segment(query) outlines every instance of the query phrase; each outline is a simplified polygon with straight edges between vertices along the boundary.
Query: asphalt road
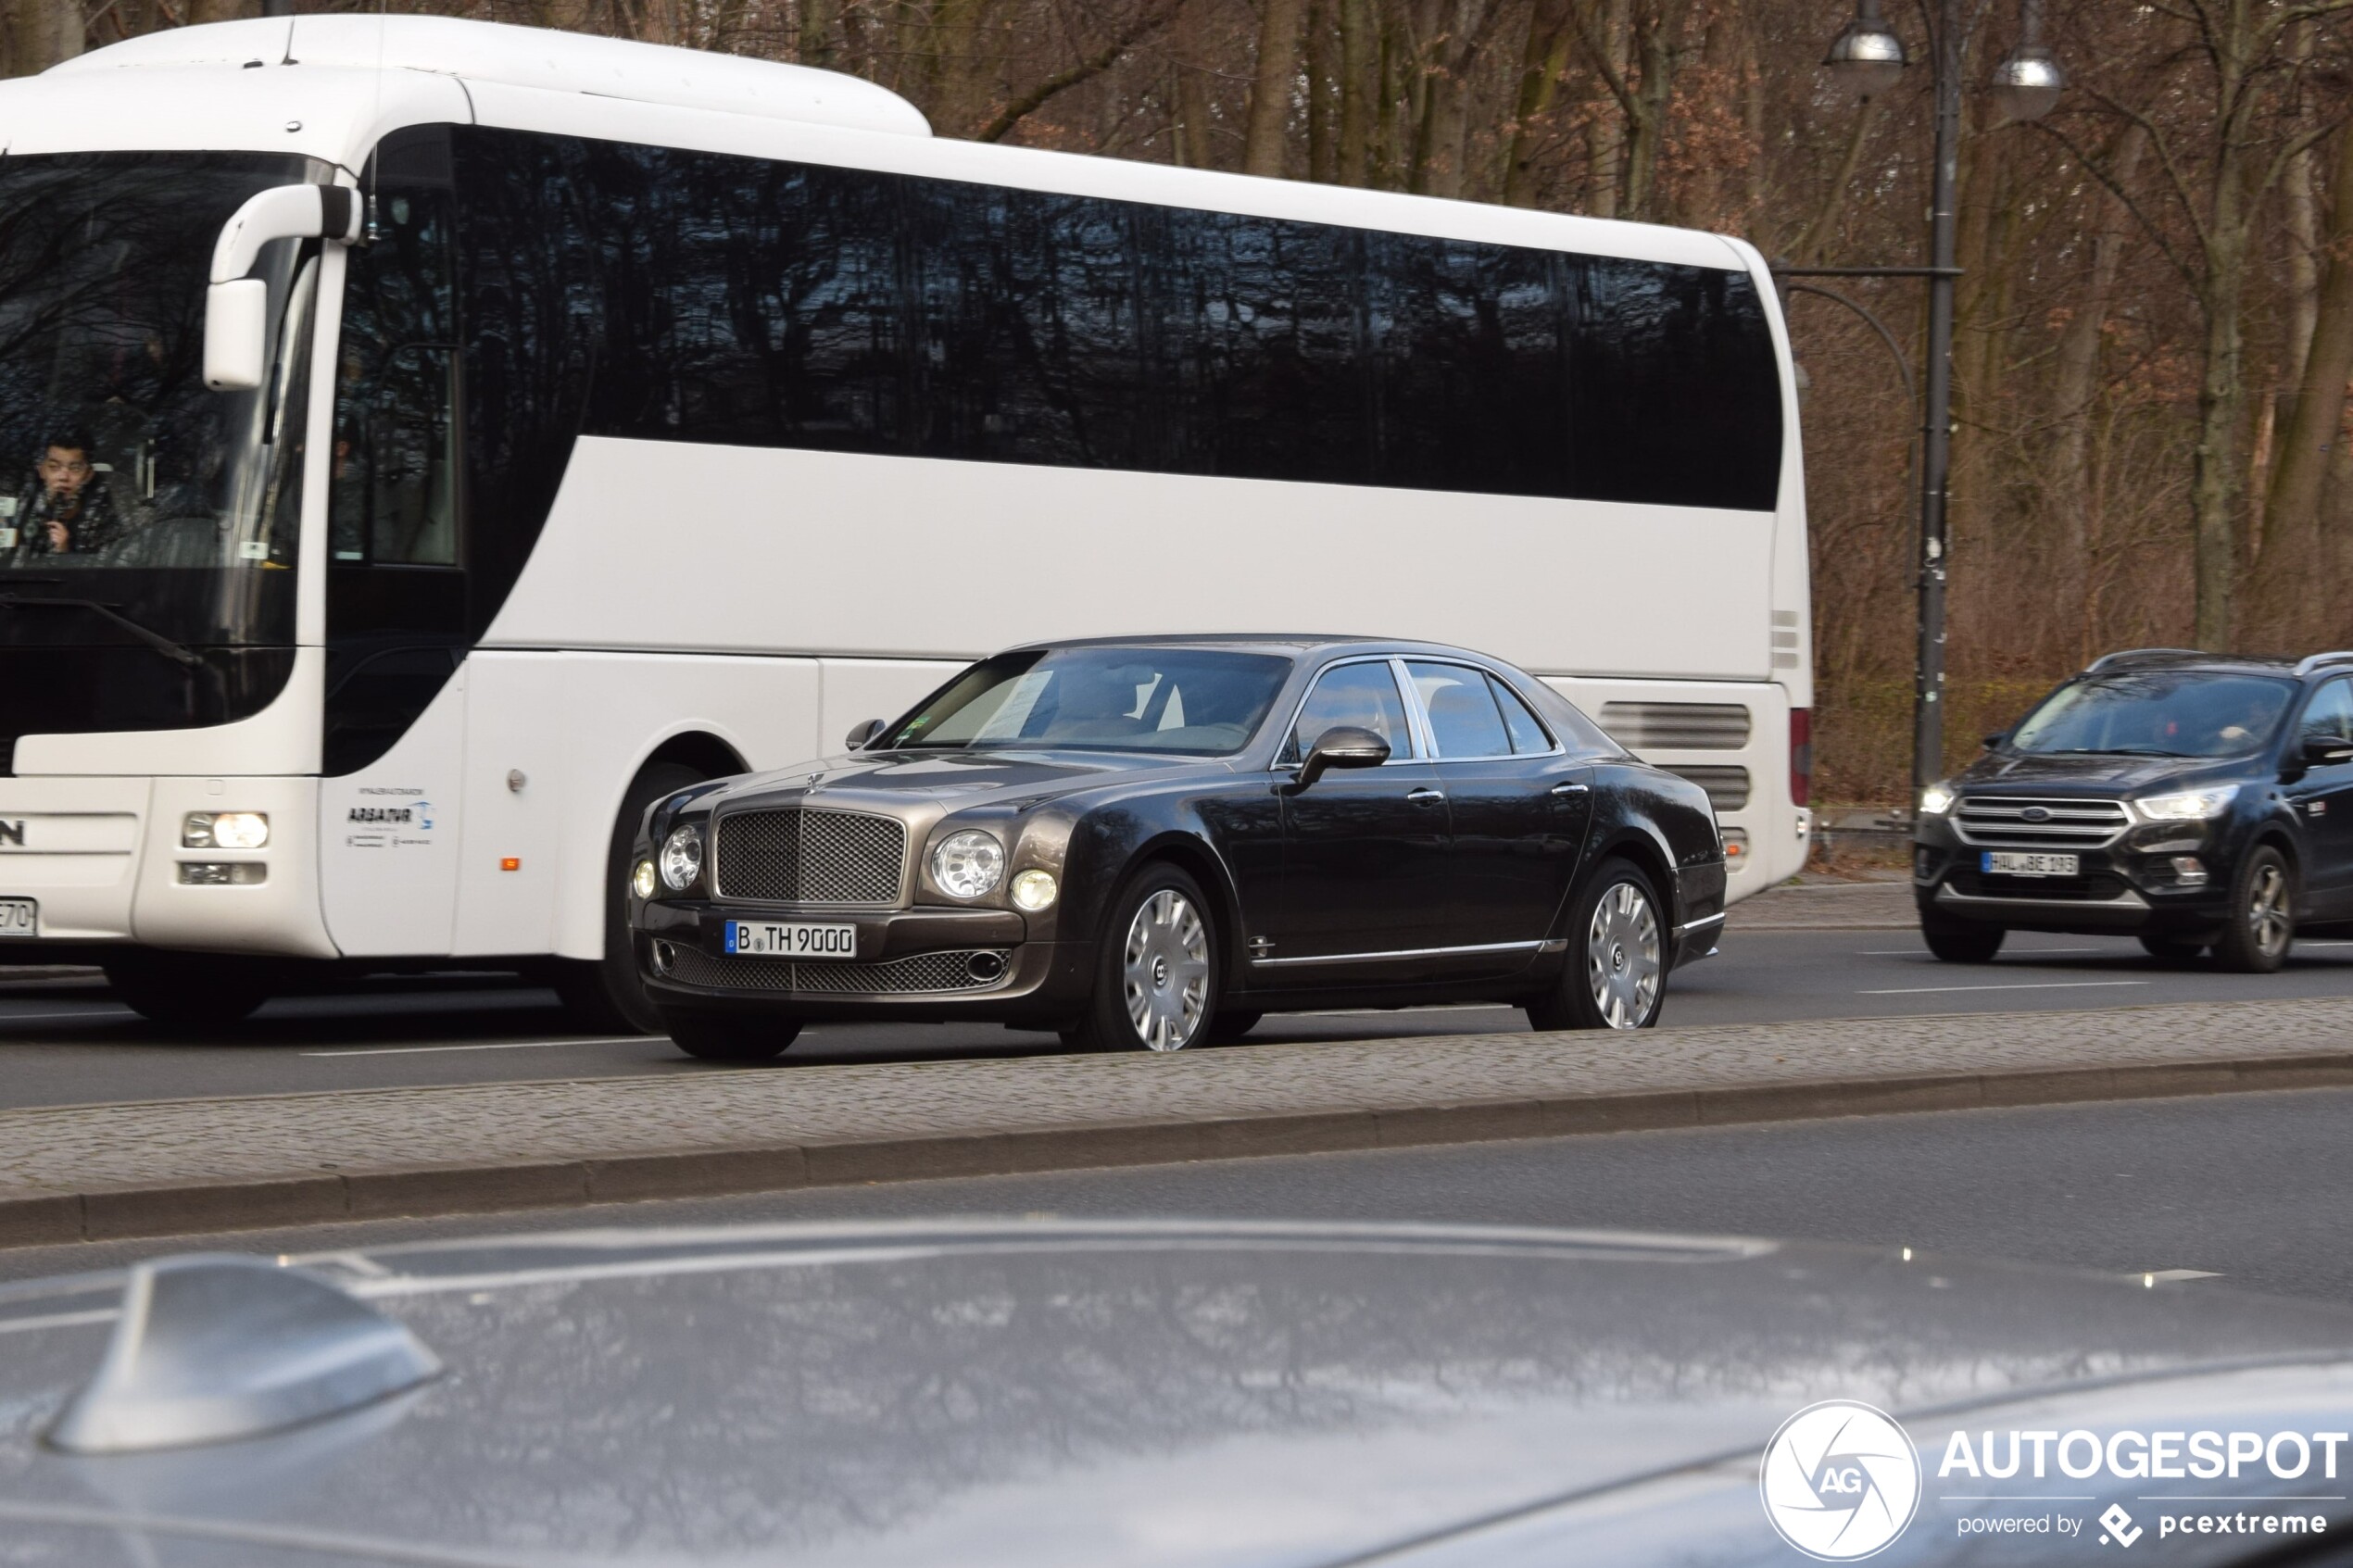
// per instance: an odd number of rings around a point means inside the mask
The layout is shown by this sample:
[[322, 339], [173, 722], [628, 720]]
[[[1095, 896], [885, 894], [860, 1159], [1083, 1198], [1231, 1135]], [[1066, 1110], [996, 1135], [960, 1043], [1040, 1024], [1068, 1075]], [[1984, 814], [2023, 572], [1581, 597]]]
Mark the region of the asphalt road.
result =
[[266, 1253], [372, 1246], [414, 1239], [621, 1224], [693, 1224], [962, 1213], [1447, 1220], [1806, 1237], [2173, 1278], [2353, 1304], [2353, 1162], [2343, 1155], [2353, 1126], [2353, 1089], [1886, 1116], [821, 1189], [762, 1196], [0, 1251], [0, 1280], [104, 1267], [163, 1252], [211, 1248]]
[[[207, 1038], [158, 1028], [134, 1017], [101, 986], [76, 981], [0, 981], [0, 1108], [231, 1095], [707, 1071], [661, 1039], [594, 1037], [569, 1033], [550, 994], [500, 977], [463, 975], [377, 981], [337, 995], [280, 999], [237, 1028]], [[2109, 1008], [2133, 1004], [2353, 995], [2353, 942], [2302, 942], [2285, 972], [2265, 977], [2160, 965], [2128, 939], [2016, 934], [1997, 962], [1985, 967], [1940, 964], [1909, 930], [1734, 932], [1719, 955], [1674, 976], [1664, 1018], [1671, 1025], [1967, 1011]], [[785, 1064], [1054, 1052], [1055, 1037], [988, 1025], [837, 1025], [805, 1030]], [[1359, 1038], [1525, 1029], [1516, 1009], [1466, 1008], [1269, 1017], [1251, 1039]]]

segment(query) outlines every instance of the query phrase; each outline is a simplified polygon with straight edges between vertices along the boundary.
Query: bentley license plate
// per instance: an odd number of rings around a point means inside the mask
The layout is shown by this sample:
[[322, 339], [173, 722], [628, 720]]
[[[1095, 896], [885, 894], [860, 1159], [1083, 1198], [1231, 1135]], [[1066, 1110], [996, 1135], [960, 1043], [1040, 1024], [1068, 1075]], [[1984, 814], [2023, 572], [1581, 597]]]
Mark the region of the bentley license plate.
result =
[[38, 935], [38, 907], [35, 899], [22, 897], [0, 897], [0, 937], [32, 937]]
[[2033, 877], [2057, 876], [2071, 877], [2079, 874], [2079, 856], [2071, 854], [1989, 851], [1982, 854], [1982, 872], [1986, 874]]
[[731, 955], [776, 956], [807, 959], [855, 959], [857, 929], [855, 925], [730, 921], [724, 922], [725, 951]]

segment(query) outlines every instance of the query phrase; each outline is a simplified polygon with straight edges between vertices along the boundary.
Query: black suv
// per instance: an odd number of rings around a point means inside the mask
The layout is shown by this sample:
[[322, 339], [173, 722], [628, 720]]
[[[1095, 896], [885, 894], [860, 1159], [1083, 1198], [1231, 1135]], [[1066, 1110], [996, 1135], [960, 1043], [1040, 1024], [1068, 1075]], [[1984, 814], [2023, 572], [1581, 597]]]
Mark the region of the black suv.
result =
[[1960, 774], [1924, 792], [1915, 827], [1914, 885], [1926, 943], [1939, 959], [1969, 963], [1992, 960], [2008, 931], [2135, 934], [2151, 955], [2186, 960], [2208, 947], [2221, 968], [2266, 973], [2281, 967], [2295, 933], [2353, 923], [2353, 651], [2321, 654], [2297, 661], [2151, 648], [2107, 656], [2055, 690], [2012, 730], [1988, 738], [1986, 753]]

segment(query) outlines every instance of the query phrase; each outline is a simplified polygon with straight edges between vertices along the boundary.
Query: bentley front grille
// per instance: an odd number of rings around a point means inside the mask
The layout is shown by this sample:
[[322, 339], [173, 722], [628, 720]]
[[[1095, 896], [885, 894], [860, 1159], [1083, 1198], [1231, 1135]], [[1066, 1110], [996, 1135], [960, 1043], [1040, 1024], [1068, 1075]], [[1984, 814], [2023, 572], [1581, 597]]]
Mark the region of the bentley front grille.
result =
[[908, 829], [895, 817], [819, 809], [791, 808], [722, 814], [717, 822], [713, 854], [715, 884], [722, 897], [767, 902], [893, 908], [904, 901]]
[[2106, 847], [2124, 832], [2131, 821], [2127, 809], [2119, 801], [2081, 798], [1965, 796], [1952, 817], [1957, 836], [1965, 844], [1981, 847], [2009, 847], [2039, 850], [2092, 850]]
[[865, 996], [990, 991], [1004, 985], [1012, 971], [1007, 952], [996, 949], [937, 951], [877, 963], [800, 960], [770, 957], [718, 957], [681, 945], [671, 953], [666, 972], [672, 978], [687, 985], [720, 989]]

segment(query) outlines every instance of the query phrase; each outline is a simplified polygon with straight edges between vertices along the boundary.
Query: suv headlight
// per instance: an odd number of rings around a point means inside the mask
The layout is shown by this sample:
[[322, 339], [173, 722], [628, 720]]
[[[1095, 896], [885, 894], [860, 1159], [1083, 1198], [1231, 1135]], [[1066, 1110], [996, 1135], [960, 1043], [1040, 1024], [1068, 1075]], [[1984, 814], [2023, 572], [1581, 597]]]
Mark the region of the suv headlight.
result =
[[2205, 821], [2220, 815], [2238, 793], [2239, 786], [2233, 784], [2215, 785], [2195, 790], [2142, 798], [2133, 802], [2133, 809], [2146, 821], [2156, 822]]
[[1919, 804], [1920, 814], [1942, 816], [1951, 809], [1956, 798], [1956, 793], [1947, 784], [1938, 783], [1928, 785], [1922, 792]]
[[1003, 847], [993, 835], [974, 829], [956, 833], [941, 842], [934, 851], [931, 863], [935, 880], [943, 891], [959, 899], [977, 898], [995, 889], [1002, 876], [1005, 861]]
[[659, 856], [659, 872], [663, 885], [673, 892], [682, 892], [692, 886], [698, 877], [703, 862], [703, 832], [698, 825], [689, 824], [674, 828], [663, 844]]

